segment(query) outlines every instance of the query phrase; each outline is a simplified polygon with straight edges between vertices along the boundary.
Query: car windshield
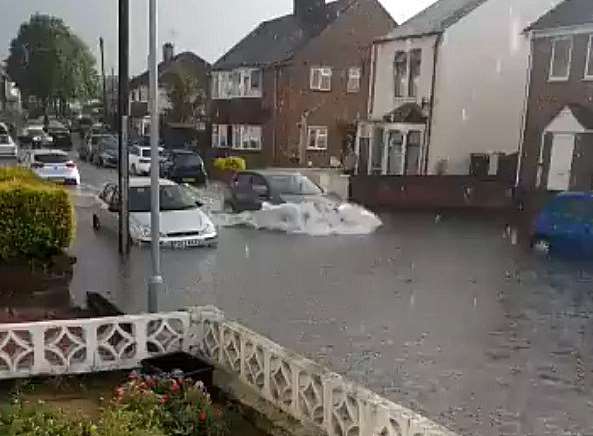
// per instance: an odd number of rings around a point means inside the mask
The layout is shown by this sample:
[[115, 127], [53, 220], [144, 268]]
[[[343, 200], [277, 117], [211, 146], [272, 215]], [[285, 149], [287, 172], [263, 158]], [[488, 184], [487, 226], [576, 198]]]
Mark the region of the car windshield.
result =
[[[160, 207], [161, 211], [185, 210], [197, 207], [196, 200], [178, 185], [170, 185], [168, 186], [161, 186], [160, 191]], [[151, 190], [149, 186], [144, 187], [135, 187], [130, 189], [129, 199], [131, 212], [150, 212], [150, 200]]]
[[142, 157], [145, 158], [151, 158], [151, 149], [149, 148], [144, 148], [146, 149], [142, 149], [141, 154]]
[[46, 133], [41, 129], [28, 129], [28, 134], [34, 136], [42, 136]]
[[321, 189], [308, 178], [301, 175], [272, 175], [267, 177], [269, 183], [273, 190], [281, 194], [304, 195], [318, 195], [322, 194]]
[[180, 167], [198, 167], [202, 165], [202, 160], [200, 156], [195, 154], [184, 154], [175, 156], [175, 164]]
[[41, 154], [35, 154], [35, 161], [42, 163], [53, 164], [59, 164], [68, 162], [70, 160], [68, 155], [59, 153], [45, 153]]

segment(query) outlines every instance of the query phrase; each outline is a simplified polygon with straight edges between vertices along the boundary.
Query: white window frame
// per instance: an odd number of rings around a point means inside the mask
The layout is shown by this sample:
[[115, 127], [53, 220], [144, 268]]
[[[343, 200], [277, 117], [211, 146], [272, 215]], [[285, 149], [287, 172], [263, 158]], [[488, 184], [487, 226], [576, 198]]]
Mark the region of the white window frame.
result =
[[[217, 148], [229, 148], [228, 135], [228, 125], [224, 124], [213, 124], [212, 129], [212, 147]], [[222, 143], [221, 138], [224, 137], [225, 139], [224, 146]]]
[[[328, 126], [309, 126], [307, 133], [307, 150], [318, 151], [324, 151], [328, 149]], [[320, 138], [325, 137], [325, 146], [319, 146]], [[315, 139], [315, 146], [310, 146], [312, 137], [313, 139], [313, 134]]]
[[356, 93], [360, 92], [361, 79], [362, 75], [362, 69], [359, 67], [350, 67], [348, 70], [347, 93]]
[[[213, 72], [212, 85], [212, 99], [222, 100], [238, 98], [261, 98], [263, 94], [263, 71], [258, 68], [241, 68], [230, 70]], [[256, 89], [252, 87], [252, 78], [254, 73], [259, 74], [259, 85]], [[232, 78], [238, 79], [238, 83], [233, 84]]]
[[[331, 85], [333, 72], [331, 67], [311, 67], [310, 72], [310, 88], [311, 90], [328, 92], [331, 91]], [[315, 73], [319, 73], [319, 78], [318, 83], [315, 83]], [[327, 86], [324, 86], [324, 79], [328, 80], [327, 81]]]
[[[261, 151], [262, 147], [263, 134], [263, 130], [261, 125], [233, 125], [233, 139], [232, 148], [233, 150], [252, 151]], [[257, 138], [257, 146], [255, 147], [245, 146], [244, 140], [254, 139], [252, 138]], [[253, 134], [255, 131], [255, 135]]]
[[[574, 38], [571, 36], [562, 36], [553, 38], [551, 42], [552, 46], [550, 64], [548, 81], [554, 82], [555, 81], [568, 81], [570, 77], [574, 42]], [[553, 70], [556, 48], [556, 43], [562, 40], [570, 40], [570, 45], [569, 52], [567, 73], [566, 76], [553, 76]]]
[[592, 59], [591, 59], [593, 55], [592, 50], [593, 52], [593, 34], [589, 34], [587, 49], [586, 64], [585, 63], [584, 79], [587, 80], [593, 80], [593, 72], [592, 70], [590, 75], [589, 73], [589, 65]]

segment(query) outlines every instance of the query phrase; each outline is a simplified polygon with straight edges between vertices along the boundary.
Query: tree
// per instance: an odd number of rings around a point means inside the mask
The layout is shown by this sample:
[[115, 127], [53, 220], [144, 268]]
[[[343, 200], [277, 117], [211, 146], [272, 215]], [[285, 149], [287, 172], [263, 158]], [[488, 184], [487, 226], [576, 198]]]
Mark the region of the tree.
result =
[[186, 123], [190, 123], [194, 122], [204, 114], [205, 108], [205, 93], [201, 86], [199, 79], [192, 73], [182, 68], [178, 68], [166, 74], [163, 79], [167, 84], [167, 92], [169, 101], [171, 105], [168, 115], [168, 120], [173, 122]]
[[12, 40], [7, 65], [8, 73], [17, 84], [25, 96], [35, 96], [42, 102], [45, 114], [50, 103], [58, 104], [63, 108], [68, 101], [75, 99], [85, 100], [97, 96], [98, 82], [98, 77], [95, 67], [95, 60], [88, 48], [80, 38], [71, 32], [61, 19], [47, 15], [33, 14], [29, 21], [22, 24], [16, 38]]

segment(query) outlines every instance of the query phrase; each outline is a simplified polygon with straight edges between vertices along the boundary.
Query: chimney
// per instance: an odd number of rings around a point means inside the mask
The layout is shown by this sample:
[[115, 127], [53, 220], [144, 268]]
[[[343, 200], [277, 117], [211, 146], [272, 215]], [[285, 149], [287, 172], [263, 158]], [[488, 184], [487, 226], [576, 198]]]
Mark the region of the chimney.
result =
[[163, 61], [164, 63], [168, 63], [173, 59], [174, 55], [174, 46], [172, 43], [168, 42], [163, 45]]
[[293, 0], [293, 13], [296, 18], [304, 24], [319, 24], [319, 22], [324, 21], [324, 16], [325, 0]]

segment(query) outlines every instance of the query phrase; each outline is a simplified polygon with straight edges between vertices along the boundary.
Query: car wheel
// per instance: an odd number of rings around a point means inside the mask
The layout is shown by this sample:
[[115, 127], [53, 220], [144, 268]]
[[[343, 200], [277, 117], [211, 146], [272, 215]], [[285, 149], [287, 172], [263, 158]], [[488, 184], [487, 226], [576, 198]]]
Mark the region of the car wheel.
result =
[[531, 244], [532, 249], [538, 254], [547, 255], [551, 253], [552, 247], [549, 239], [543, 236], [535, 236], [532, 241]]
[[102, 158], [99, 158], [98, 161], [98, 166], [100, 167], [104, 167], [104, 162]]
[[92, 224], [93, 228], [95, 231], [99, 231], [101, 227], [101, 225], [99, 219], [96, 215], [93, 215], [92, 220]]

